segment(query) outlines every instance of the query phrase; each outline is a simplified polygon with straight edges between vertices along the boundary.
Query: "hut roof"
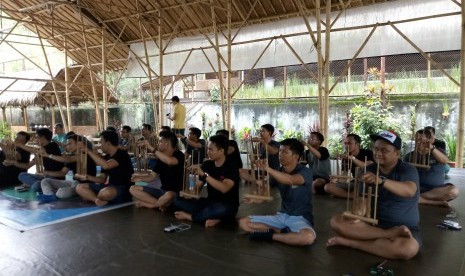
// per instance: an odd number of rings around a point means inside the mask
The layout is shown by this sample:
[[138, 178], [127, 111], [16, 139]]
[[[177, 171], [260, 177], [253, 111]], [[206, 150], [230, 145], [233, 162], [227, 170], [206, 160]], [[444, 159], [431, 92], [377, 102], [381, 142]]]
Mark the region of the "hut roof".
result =
[[[26, 106], [35, 105], [44, 106], [57, 105], [55, 94], [55, 90], [62, 105], [66, 103], [65, 68], [53, 71], [54, 76], [53, 81], [48, 74], [40, 70], [27, 71], [9, 74], [8, 76], [0, 76], [0, 107], [11, 106]], [[90, 101], [94, 101], [92, 87], [89, 72], [85, 67], [71, 67], [69, 70], [70, 79], [73, 83], [70, 87], [70, 101], [72, 105]], [[103, 101], [103, 86], [101, 80], [95, 79], [94, 87], [99, 101]], [[111, 90], [107, 88], [108, 99], [110, 103], [116, 103], [117, 101]]]

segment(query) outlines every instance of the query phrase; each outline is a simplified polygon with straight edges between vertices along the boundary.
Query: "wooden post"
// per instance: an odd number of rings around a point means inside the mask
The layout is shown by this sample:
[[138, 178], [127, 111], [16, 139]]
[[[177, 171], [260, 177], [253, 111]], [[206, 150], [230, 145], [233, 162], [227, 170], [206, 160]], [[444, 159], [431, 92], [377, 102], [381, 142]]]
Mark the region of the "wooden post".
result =
[[[163, 78], [164, 74], [163, 69], [164, 56], [163, 43], [163, 38], [162, 33], [163, 35], [162, 20], [162, 10], [160, 7], [158, 15], [159, 16], [158, 25], [158, 29], [159, 63], [159, 93], [158, 98], [159, 96], [158, 103], [159, 107], [158, 114], [159, 120], [158, 118], [158, 123], [155, 124], [155, 130], [157, 134], [159, 130], [163, 124], [164, 114], [164, 93]], [[155, 93], [152, 89], [152, 101], [153, 107], [154, 119], [157, 118], [156, 102], [155, 97]]]
[[368, 85], [367, 84], [368, 78], [368, 65], [367, 58], [364, 58], [363, 61], [363, 68], [364, 72], [363, 74], [364, 86]]
[[[429, 80], [431, 77], [431, 62], [428, 58], [427, 60], [427, 79]], [[431, 58], [431, 54], [430, 53], [426, 54]]]
[[106, 34], [105, 28], [102, 28], [102, 90], [103, 110], [103, 127], [105, 130], [108, 125], [108, 100], [107, 89], [106, 68], [106, 62], [107, 58], [106, 51], [106, 42], [105, 38]]
[[283, 79], [283, 97], [286, 98], [287, 98], [287, 66], [284, 66]]
[[[331, 0], [326, 0], [325, 4], [326, 6], [326, 26], [325, 33], [325, 57], [324, 61], [325, 69], [325, 82], [324, 89], [323, 112], [323, 122], [324, 122], [323, 126], [320, 125], [321, 130], [320, 131], [324, 137], [328, 137], [328, 130], [329, 126], [328, 122], [329, 112], [329, 90], [330, 68], [330, 35], [331, 22], [330, 18], [331, 12]], [[327, 139], [324, 140], [323, 145], [327, 145]]]
[[2, 121], [5, 125], [7, 122], [6, 111], [6, 107], [3, 106], [2, 109]]
[[[68, 60], [68, 51], [67, 42], [65, 38], [64, 44], [65, 64], [65, 69], [64, 67], [65, 73], [65, 83], [66, 103], [67, 115], [68, 127], [64, 129], [67, 132], [72, 130], [71, 108], [70, 97], [70, 85], [69, 81], [70, 81], [69, 75]], [[52, 114], [52, 121], [54, 121], [54, 119]]]
[[457, 140], [456, 163], [456, 168], [463, 168], [463, 160], [464, 138], [465, 130], [464, 132], [465, 122], [464, 118], [465, 106], [465, 47], [465, 43], [464, 39], [465, 35], [465, 1], [461, 1], [461, 10], [462, 22], [461, 27], [462, 25], [461, 34], [461, 48], [460, 85], [459, 109], [459, 113], [457, 125]]
[[350, 84], [351, 82], [351, 71], [350, 60], [347, 60], [348, 67], [347, 74], [347, 83]]
[[227, 59], [228, 57], [227, 72], [227, 88], [226, 92], [227, 102], [227, 124], [226, 128], [231, 134], [231, 74], [232, 54], [232, 50], [231, 43], [232, 45], [231, 28], [231, 7], [232, 9], [231, 1], [233, 0], [228, 0], [227, 7], [227, 28], [228, 54]]
[[21, 109], [22, 114], [23, 118], [23, 123], [26, 128], [27, 131], [28, 129], [28, 123], [27, 108], [26, 106], [22, 106]]
[[384, 85], [385, 83], [385, 58], [383, 55], [380, 59], [380, 83]]
[[323, 80], [324, 62], [322, 54], [321, 37], [321, 27], [320, 4], [320, 0], [316, 0], [315, 3], [316, 14], [317, 34], [317, 41], [316, 45], [318, 60], [318, 71], [317, 75], [318, 83], [318, 93], [319, 111], [319, 115], [320, 127], [324, 127], [324, 104], [323, 100], [324, 96], [323, 85]]
[[54, 105], [51, 105], [50, 108], [51, 114], [51, 118], [52, 126], [55, 126], [56, 122], [56, 118], [55, 113]]
[[217, 64], [218, 68], [217, 69], [219, 82], [220, 84], [220, 93], [222, 110], [223, 128], [227, 129], [226, 128], [226, 122], [227, 118], [225, 117], [224, 98], [225, 100], [224, 89], [225, 91], [224, 86], [222, 72], [221, 60], [221, 56], [218, 37], [218, 30], [216, 22], [216, 17], [214, 1], [210, 0], [210, 4], [211, 14], [213, 25], [215, 41], [214, 45], [216, 50], [217, 56]]

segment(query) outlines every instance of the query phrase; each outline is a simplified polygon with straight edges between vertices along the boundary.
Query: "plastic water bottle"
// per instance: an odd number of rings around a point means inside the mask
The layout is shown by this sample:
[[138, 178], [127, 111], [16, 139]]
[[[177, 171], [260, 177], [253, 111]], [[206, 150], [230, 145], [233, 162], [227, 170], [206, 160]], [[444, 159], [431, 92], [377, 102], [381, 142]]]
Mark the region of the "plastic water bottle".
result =
[[193, 191], [194, 190], [195, 182], [195, 175], [193, 174], [189, 174], [189, 191]]
[[65, 178], [66, 181], [74, 181], [74, 172], [71, 170], [69, 170], [66, 175]]
[[101, 172], [101, 166], [96, 166], [96, 177], [100, 176]]

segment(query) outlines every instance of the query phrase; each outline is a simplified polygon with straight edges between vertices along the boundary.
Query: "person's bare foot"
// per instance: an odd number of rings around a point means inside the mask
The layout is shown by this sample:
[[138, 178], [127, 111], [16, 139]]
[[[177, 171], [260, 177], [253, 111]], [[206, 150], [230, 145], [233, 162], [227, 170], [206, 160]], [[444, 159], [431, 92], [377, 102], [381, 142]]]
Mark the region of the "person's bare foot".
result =
[[339, 236], [336, 236], [329, 238], [326, 244], [327, 247], [340, 245], [343, 246], [350, 246], [350, 240], [347, 239]]
[[108, 202], [108, 201], [101, 200], [97, 198], [94, 202], [97, 206], [101, 207], [109, 203]]
[[219, 223], [220, 223], [221, 220], [217, 219], [207, 219], [205, 223], [205, 227], [213, 227], [217, 225]]
[[156, 207], [151, 204], [140, 201], [135, 201], [135, 204], [136, 208], [147, 208], [151, 209]]
[[410, 231], [407, 226], [401, 225], [403, 226], [396, 226], [389, 229], [389, 233], [390, 233], [389, 237], [391, 238], [398, 237], [403, 237], [408, 238], [412, 237], [412, 235]]
[[431, 205], [448, 208], [450, 207], [449, 202], [445, 201], [433, 200], [427, 199], [421, 196], [420, 196], [419, 200], [419, 204]]
[[176, 211], [174, 214], [176, 218], [176, 219], [183, 220], [187, 220], [192, 221], [192, 215], [183, 211]]

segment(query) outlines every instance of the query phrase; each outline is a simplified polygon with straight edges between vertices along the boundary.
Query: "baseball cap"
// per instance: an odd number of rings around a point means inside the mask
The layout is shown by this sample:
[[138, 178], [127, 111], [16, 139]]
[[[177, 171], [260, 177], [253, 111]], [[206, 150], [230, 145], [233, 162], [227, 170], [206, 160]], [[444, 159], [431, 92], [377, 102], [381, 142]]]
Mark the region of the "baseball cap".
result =
[[371, 140], [374, 141], [379, 140], [377, 139], [382, 139], [384, 140], [398, 149], [401, 149], [402, 143], [401, 138], [395, 133], [391, 131], [385, 130], [377, 134], [374, 134], [370, 135]]

